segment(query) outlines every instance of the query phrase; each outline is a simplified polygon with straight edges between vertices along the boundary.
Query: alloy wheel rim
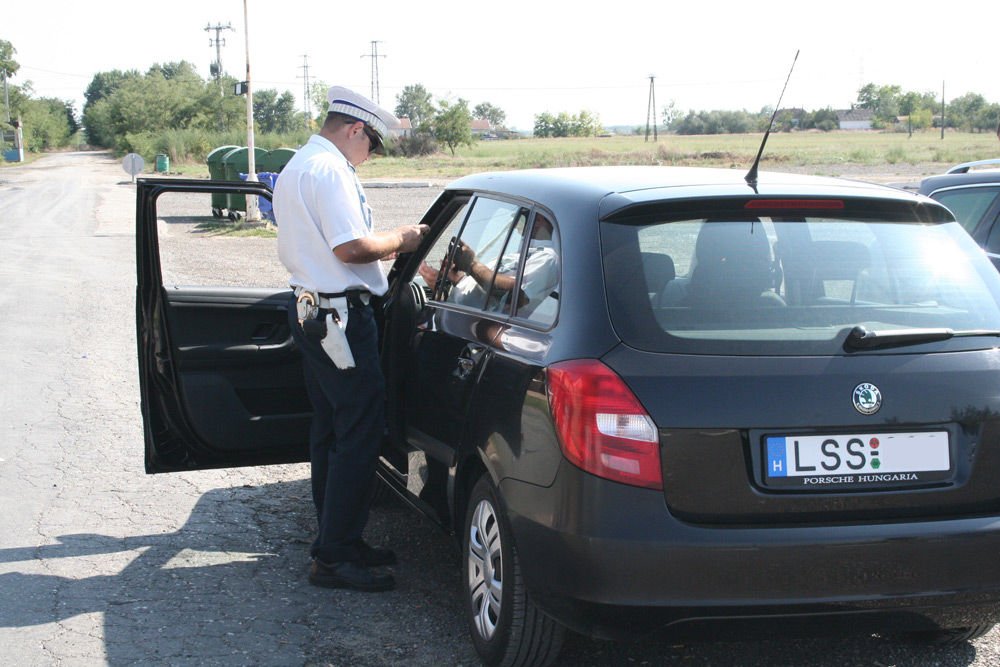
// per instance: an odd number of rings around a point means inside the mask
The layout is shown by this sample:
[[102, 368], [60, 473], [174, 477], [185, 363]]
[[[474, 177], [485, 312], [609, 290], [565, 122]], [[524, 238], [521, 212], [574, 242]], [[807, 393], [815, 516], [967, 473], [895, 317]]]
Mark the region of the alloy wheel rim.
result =
[[481, 637], [488, 640], [493, 637], [500, 617], [502, 596], [503, 574], [501, 548], [501, 539], [497, 517], [490, 503], [482, 499], [475, 509], [469, 529], [468, 564], [468, 583], [472, 606], [474, 624]]

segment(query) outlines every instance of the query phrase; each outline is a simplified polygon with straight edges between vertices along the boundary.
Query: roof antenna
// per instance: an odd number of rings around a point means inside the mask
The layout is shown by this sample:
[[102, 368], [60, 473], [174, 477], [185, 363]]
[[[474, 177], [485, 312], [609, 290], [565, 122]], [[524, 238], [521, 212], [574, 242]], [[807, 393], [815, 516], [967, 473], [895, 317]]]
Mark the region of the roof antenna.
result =
[[757, 182], [758, 166], [772, 126], [778, 112], [785, 90], [786, 89], [799, 54], [799, 50], [797, 50], [784, 85], [776, 105], [755, 159], [749, 171], [745, 176], [745, 180], [752, 188], [756, 189]]

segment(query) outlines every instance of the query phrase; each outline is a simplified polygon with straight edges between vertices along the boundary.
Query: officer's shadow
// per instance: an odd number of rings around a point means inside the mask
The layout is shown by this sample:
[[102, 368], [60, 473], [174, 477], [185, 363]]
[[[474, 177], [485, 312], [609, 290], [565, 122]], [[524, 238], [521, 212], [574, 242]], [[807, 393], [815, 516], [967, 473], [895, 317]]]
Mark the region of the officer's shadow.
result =
[[[215, 489], [201, 496], [184, 526], [176, 532], [122, 537], [92, 534], [61, 535], [56, 544], [0, 549], [0, 597], [0, 627], [15, 628], [61, 622], [80, 614], [104, 612], [104, 637], [109, 665], [157, 653], [157, 640], [185, 644], [218, 641], [219, 632], [203, 633], [205, 623], [233, 624], [234, 650], [237, 642], [274, 641], [274, 624], [289, 619], [292, 592], [303, 583], [312, 521], [308, 480], [262, 486]], [[90, 566], [92, 571], [107, 572], [121, 564], [118, 573], [79, 577], [11, 572], [20, 563], [30, 563], [33, 572], [38, 562], [48, 571], [86, 573], [86, 559], [109, 557]], [[144, 643], [150, 630], [156, 632], [151, 645], [137, 650], [134, 645]], [[64, 559], [82, 559], [70, 566]]]

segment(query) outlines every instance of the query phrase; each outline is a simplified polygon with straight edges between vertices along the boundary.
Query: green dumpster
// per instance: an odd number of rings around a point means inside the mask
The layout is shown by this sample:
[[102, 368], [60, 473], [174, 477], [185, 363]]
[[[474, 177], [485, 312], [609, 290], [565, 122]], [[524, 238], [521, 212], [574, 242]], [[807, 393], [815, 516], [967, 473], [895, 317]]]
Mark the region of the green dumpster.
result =
[[155, 171], [159, 173], [167, 173], [169, 170], [169, 159], [168, 155], [164, 154], [157, 154], [155, 157]]
[[291, 158], [296, 153], [296, 149], [282, 147], [270, 150], [265, 157], [257, 167], [258, 173], [263, 172], [267, 172], [280, 173], [284, 167]]
[[[225, 170], [222, 160], [227, 153], [239, 147], [235, 145], [224, 145], [213, 150], [207, 155], [206, 160], [209, 172], [209, 176], [211, 180], [226, 180], [225, 175]], [[224, 210], [228, 207], [228, 195], [224, 193], [213, 193], [211, 196], [211, 203], [213, 216], [221, 218]]]
[[[240, 173], [249, 173], [249, 150], [245, 147], [240, 147], [231, 150], [223, 156], [222, 161], [224, 172], [224, 179], [228, 181], [241, 181]], [[226, 207], [229, 212], [229, 218], [235, 220], [238, 216], [238, 212], [246, 212], [246, 199], [244, 195], [238, 194], [228, 194]], [[259, 164], [268, 152], [260, 148], [255, 148], [255, 173], [260, 170]]]

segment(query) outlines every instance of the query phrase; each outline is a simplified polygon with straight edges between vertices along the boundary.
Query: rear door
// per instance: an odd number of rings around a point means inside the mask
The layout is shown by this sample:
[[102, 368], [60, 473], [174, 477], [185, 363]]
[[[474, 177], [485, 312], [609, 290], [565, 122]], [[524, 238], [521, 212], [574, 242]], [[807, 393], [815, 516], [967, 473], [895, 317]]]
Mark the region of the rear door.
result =
[[[308, 432], [311, 410], [304, 387], [300, 357], [292, 342], [287, 314], [290, 293], [285, 272], [277, 258], [276, 229], [270, 221], [270, 189], [263, 184], [171, 179], [138, 179], [137, 184], [137, 272], [136, 317], [141, 400], [145, 441], [145, 465], [147, 473], [304, 461], [308, 459]], [[255, 203], [261, 213], [259, 221], [253, 211]]]

